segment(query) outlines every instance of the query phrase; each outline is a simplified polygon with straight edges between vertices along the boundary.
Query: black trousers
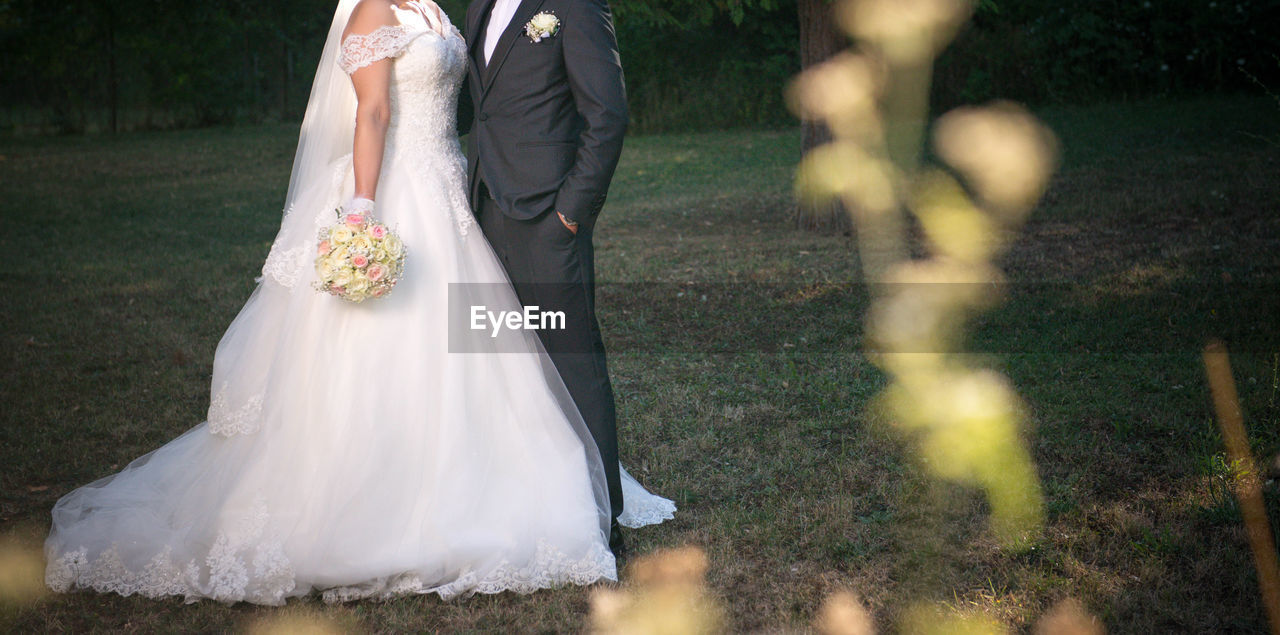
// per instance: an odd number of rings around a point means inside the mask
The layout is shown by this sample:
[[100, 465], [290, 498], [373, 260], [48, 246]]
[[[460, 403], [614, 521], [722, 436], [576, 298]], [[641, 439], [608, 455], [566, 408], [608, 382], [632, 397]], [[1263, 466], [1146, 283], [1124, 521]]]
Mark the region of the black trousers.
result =
[[565, 315], [563, 329], [541, 328], [537, 333], [568, 390], [598, 447], [607, 479], [612, 517], [620, 515], [623, 508], [623, 497], [620, 483], [615, 403], [607, 368], [605, 349], [595, 314], [594, 278], [594, 257], [591, 227], [584, 224], [576, 235], [569, 231], [553, 211], [529, 220], [515, 220], [503, 213], [481, 183], [476, 214], [479, 225], [502, 263], [522, 304]]

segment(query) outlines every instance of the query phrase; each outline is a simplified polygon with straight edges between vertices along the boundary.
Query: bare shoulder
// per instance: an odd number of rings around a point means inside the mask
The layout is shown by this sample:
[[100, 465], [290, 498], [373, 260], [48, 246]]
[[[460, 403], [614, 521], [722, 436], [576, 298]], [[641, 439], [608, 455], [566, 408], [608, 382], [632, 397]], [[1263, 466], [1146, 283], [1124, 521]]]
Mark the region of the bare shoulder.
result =
[[391, 0], [360, 0], [353, 10], [344, 32], [344, 36], [352, 34], [367, 34], [384, 26], [395, 26], [399, 23], [392, 8], [396, 3]]

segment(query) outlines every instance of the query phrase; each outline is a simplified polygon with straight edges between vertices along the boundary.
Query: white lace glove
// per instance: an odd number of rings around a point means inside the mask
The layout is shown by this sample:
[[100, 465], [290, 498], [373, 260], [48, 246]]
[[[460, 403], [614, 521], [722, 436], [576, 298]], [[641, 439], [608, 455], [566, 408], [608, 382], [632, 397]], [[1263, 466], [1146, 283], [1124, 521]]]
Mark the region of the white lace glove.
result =
[[362, 197], [355, 197], [344, 204], [342, 210], [344, 215], [349, 213], [366, 214], [372, 214], [375, 208], [375, 202], [370, 199]]

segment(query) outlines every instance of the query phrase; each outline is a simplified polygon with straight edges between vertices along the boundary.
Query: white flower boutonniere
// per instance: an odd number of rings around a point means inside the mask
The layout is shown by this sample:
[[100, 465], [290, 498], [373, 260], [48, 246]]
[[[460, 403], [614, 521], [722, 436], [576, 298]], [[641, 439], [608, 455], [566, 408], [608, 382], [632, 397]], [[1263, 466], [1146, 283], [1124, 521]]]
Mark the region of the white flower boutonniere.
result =
[[543, 39], [552, 37], [556, 35], [560, 29], [561, 24], [559, 18], [552, 13], [546, 12], [541, 12], [534, 16], [525, 26], [525, 34], [535, 43], [540, 43]]

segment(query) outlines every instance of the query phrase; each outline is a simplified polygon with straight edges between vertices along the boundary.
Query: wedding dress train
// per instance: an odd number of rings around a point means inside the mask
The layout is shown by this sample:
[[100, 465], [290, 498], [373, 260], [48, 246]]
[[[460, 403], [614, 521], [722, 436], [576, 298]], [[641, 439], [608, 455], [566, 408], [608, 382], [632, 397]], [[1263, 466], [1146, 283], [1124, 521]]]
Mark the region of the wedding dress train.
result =
[[[344, 40], [337, 60], [347, 72], [382, 58], [393, 57], [392, 114], [375, 215], [398, 231], [409, 251], [405, 274], [392, 294], [356, 305], [311, 290], [315, 228], [334, 221], [332, 210], [352, 192], [350, 156], [329, 163], [327, 178], [293, 178], [289, 207], [257, 288], [229, 327], [215, 354], [209, 419], [116, 474], [69, 493], [56, 504], [46, 550], [50, 588], [280, 605], [288, 598], [319, 591], [329, 602], [433, 592], [445, 598], [473, 593], [526, 592], [567, 583], [584, 584], [617, 577], [614, 557], [607, 547], [609, 505], [599, 455], [558, 376], [532, 334], [520, 334], [526, 353], [450, 353], [447, 310], [452, 295], [497, 308], [518, 306], [504, 273], [471, 216], [465, 197], [464, 162], [454, 129], [455, 102], [466, 61], [466, 47], [456, 30], [425, 13], [396, 10], [402, 24]], [[674, 503], [649, 493], [624, 472], [624, 525], [635, 527], [672, 518]], [[330, 35], [340, 31], [353, 0], [344, 0]]]

